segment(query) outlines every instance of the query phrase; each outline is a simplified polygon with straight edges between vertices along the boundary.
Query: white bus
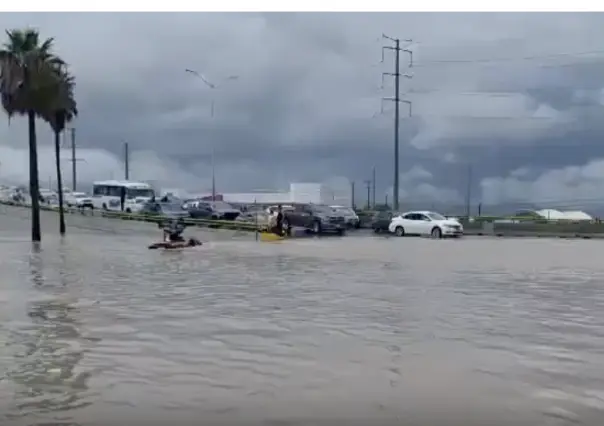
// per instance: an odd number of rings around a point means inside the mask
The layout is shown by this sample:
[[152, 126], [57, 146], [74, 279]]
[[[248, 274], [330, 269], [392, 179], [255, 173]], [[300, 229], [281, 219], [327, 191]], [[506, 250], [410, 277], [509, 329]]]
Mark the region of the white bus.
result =
[[95, 209], [112, 210], [118, 211], [121, 210], [121, 196], [123, 190], [125, 195], [124, 208], [124, 212], [134, 212], [140, 210], [145, 202], [149, 200], [155, 196], [155, 192], [149, 184], [141, 182], [109, 180], [94, 182], [92, 192], [92, 201]]

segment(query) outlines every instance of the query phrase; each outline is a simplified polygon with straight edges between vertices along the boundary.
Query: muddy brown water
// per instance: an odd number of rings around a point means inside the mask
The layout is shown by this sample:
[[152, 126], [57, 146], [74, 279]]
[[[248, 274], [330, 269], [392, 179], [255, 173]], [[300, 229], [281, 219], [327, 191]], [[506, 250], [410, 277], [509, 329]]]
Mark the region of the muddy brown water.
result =
[[67, 238], [57, 236], [57, 215], [43, 212], [43, 240], [41, 250], [31, 249], [27, 211], [0, 206], [0, 256], [2, 280], [0, 291], [0, 419], [7, 425], [99, 425], [114, 421], [124, 424], [185, 424], [246, 423], [279, 425], [326, 424], [339, 419], [343, 424], [470, 425], [528, 424], [532, 425], [601, 424], [604, 417], [604, 268], [600, 241], [465, 238], [457, 242], [356, 236], [259, 244], [249, 233], [191, 231], [207, 243], [201, 248], [172, 252], [146, 250], [147, 245], [160, 235], [151, 224], [69, 216]]

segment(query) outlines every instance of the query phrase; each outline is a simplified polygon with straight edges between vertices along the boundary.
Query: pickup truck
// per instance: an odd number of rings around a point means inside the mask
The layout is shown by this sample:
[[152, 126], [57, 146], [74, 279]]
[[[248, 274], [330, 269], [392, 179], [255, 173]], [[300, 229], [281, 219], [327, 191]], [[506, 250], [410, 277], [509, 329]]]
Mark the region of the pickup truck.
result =
[[65, 203], [68, 207], [79, 208], [88, 208], [92, 209], [93, 205], [92, 198], [85, 193], [81, 192], [71, 192], [65, 194]]

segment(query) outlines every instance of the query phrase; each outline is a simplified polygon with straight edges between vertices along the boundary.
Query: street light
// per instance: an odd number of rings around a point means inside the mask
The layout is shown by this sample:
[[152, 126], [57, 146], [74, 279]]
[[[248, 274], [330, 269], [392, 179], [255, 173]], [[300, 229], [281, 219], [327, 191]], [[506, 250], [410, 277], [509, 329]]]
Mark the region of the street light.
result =
[[[225, 78], [221, 79], [219, 84], [215, 84], [211, 82], [202, 74], [197, 71], [188, 68], [184, 71], [198, 78], [203, 81], [203, 83], [211, 89], [214, 90], [222, 87], [225, 82], [237, 80], [239, 79], [239, 75], [231, 75]], [[214, 118], [214, 111], [215, 97], [213, 93], [211, 101], [211, 117]]]
[[[186, 68], [185, 72], [194, 76], [202, 81], [207, 86], [213, 91], [221, 87], [225, 82], [230, 81], [238, 80], [239, 76], [235, 75], [231, 75], [227, 77], [220, 80], [220, 84], [215, 84], [209, 81], [204, 75], [197, 71], [192, 69]], [[211, 158], [212, 170], [212, 201], [215, 201], [216, 195], [215, 169], [214, 152], [214, 146], [212, 143], [212, 154]], [[211, 118], [214, 119], [214, 111], [215, 97], [212, 93], [211, 102]]]

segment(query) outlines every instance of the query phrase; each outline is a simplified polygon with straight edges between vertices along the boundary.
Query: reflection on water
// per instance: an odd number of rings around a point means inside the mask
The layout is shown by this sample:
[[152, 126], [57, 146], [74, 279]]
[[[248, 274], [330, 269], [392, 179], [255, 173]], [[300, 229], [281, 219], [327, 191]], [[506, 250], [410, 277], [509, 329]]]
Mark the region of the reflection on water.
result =
[[[137, 420], [149, 424], [184, 423], [194, 419], [264, 421], [282, 424], [310, 424], [308, 420], [355, 419], [368, 423], [455, 425], [600, 425], [604, 414], [604, 266], [599, 258], [600, 243], [587, 241], [489, 240], [442, 241], [351, 237], [270, 244], [256, 243], [253, 238], [228, 240], [215, 233], [198, 233], [207, 244], [198, 249], [176, 252], [151, 251], [144, 249], [156, 233], [153, 227], [80, 218], [65, 240], [47, 230], [41, 250], [33, 250], [27, 241], [27, 220], [0, 215], [0, 256], [2, 280], [0, 290], [0, 341], [6, 343], [0, 355], [0, 420], [14, 425], [131, 423]], [[44, 229], [56, 229], [56, 217], [43, 215]]]
[[69, 294], [69, 279], [71, 275], [66, 268], [67, 257], [63, 244], [54, 247], [59, 258], [52, 265], [56, 279], [44, 276], [50, 269], [45, 267], [44, 256], [39, 247], [34, 246], [29, 257], [30, 277], [34, 288], [38, 294], [36, 300], [31, 300], [26, 303], [26, 311], [29, 322], [11, 330], [7, 337], [13, 359], [11, 365], [5, 374], [5, 380], [12, 382], [14, 408], [5, 414], [7, 420], [17, 420], [21, 417], [26, 417], [30, 425], [31, 420], [45, 414], [52, 414], [53, 424], [73, 424], [65, 413], [85, 407], [92, 402], [86, 398], [87, 384], [90, 375], [89, 371], [78, 371], [78, 365], [86, 351], [80, 331], [81, 325], [77, 318], [80, 313], [76, 305], [78, 300]]

